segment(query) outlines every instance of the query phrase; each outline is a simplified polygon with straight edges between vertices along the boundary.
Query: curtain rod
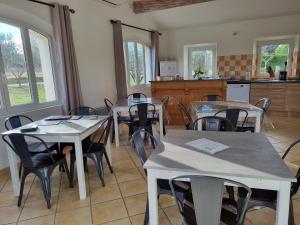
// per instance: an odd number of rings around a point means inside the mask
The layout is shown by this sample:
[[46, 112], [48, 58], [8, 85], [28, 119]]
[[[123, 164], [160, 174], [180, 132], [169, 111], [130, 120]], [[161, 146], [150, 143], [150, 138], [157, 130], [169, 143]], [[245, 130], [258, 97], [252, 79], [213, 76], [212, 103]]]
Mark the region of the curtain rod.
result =
[[[136, 29], [148, 32], [152, 33], [155, 32], [147, 29], [142, 28], [127, 24], [123, 23], [120, 23], [124, 26], [125, 26]], [[112, 24], [113, 23], [116, 23], [118, 21], [114, 20], [110, 20]], [[159, 33], [159, 35], [162, 35], [162, 33]]]
[[[48, 7], [53, 7], [54, 9], [55, 5], [53, 4], [44, 2], [37, 0], [26, 0], [28, 1], [40, 4], [50, 6]], [[75, 10], [73, 9], [69, 9], [69, 10], [73, 15], [75, 12]]]

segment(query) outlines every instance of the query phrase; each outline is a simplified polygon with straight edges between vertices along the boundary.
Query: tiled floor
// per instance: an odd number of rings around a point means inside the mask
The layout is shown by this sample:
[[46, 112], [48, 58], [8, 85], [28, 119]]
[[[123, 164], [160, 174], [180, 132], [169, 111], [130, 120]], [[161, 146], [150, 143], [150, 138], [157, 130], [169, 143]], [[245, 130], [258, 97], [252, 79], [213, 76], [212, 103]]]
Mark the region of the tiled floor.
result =
[[[89, 172], [86, 176], [87, 184], [88, 198], [83, 201], [78, 200], [77, 185], [72, 189], [68, 188], [67, 180], [65, 176], [56, 171], [52, 181], [52, 207], [49, 211], [46, 206], [38, 180], [33, 176], [27, 177], [25, 192], [23, 200], [22, 207], [17, 207], [16, 203], [17, 199], [13, 196], [9, 173], [2, 173], [0, 177], [0, 224], [23, 225], [93, 225], [142, 225], [147, 195], [146, 196], [147, 189], [145, 175], [139, 161], [135, 156], [131, 149], [125, 131], [121, 139], [121, 148], [112, 147], [114, 174], [110, 174], [107, 168], [105, 174], [106, 187], [101, 187], [99, 179], [92, 163], [89, 164]], [[300, 118], [272, 118], [276, 129], [273, 129], [269, 126], [264, 126], [263, 132], [266, 134], [279, 153], [282, 154], [289, 144], [300, 137]], [[160, 209], [159, 213], [161, 225], [181, 225], [180, 217], [172, 199], [166, 196], [160, 197]], [[247, 220], [245, 224], [250, 225], [269, 225], [274, 224], [275, 217], [274, 211], [267, 209], [260, 209], [258, 210], [253, 210], [247, 214]], [[300, 225], [300, 193], [293, 200], [294, 206], [296, 223]], [[287, 159], [287, 161], [296, 165], [300, 165], [300, 145]]]

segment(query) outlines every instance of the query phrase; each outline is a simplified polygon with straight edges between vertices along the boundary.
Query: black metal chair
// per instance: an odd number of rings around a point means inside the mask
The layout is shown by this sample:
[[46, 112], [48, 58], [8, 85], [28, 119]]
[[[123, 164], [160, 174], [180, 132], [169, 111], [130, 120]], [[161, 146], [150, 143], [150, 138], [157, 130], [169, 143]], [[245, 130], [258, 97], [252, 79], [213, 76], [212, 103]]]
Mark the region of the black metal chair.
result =
[[202, 130], [207, 131], [235, 131], [235, 127], [233, 125], [230, 120], [227, 119], [222, 117], [212, 116], [208, 116], [206, 117], [202, 117], [195, 120], [192, 125], [193, 130], [198, 130], [198, 124], [201, 124], [202, 126]]
[[[73, 188], [73, 186], [68, 168], [66, 158], [64, 154], [51, 153], [51, 151], [48, 147], [46, 143], [41, 139], [32, 135], [16, 133], [6, 135], [2, 136], [2, 138], [20, 158], [23, 164], [24, 169], [22, 174], [20, 191], [18, 201], [18, 206], [21, 206], [22, 199], [24, 186], [26, 177], [31, 173], [35, 174], [39, 179], [42, 185], [44, 196], [47, 202], [47, 207], [51, 209], [51, 176], [54, 170], [58, 166], [63, 166], [69, 180], [69, 186]], [[31, 142], [33, 141], [39, 144], [38, 146], [43, 145], [44, 153], [39, 153], [32, 155], [29, 148]], [[30, 142], [26, 141], [26, 138], [31, 140]]]
[[90, 115], [96, 115], [96, 109], [92, 108], [93, 107], [84, 106], [80, 106], [78, 107], [73, 109], [69, 111], [69, 115], [77, 115], [81, 116]]
[[131, 93], [133, 94], [129, 94], [127, 97], [127, 99], [131, 99], [132, 98], [136, 99], [143, 98], [147, 98], [147, 96], [145, 94], [141, 93]]
[[[32, 123], [33, 121], [30, 117], [23, 115], [15, 115], [5, 119], [5, 126], [6, 130], [16, 129], [29, 123]], [[31, 155], [36, 155], [34, 154], [45, 152], [46, 150], [44, 147], [44, 145], [37, 143], [29, 143], [28, 145], [28, 149]], [[60, 151], [58, 143], [49, 142], [45, 144], [47, 144], [47, 148], [51, 150], [49, 151], [57, 151], [58, 154]], [[21, 176], [22, 170], [22, 163], [21, 161], [19, 168], [19, 176]]]
[[[178, 209], [183, 218], [183, 225], [187, 225], [216, 224], [221, 221], [226, 224], [231, 225], [242, 225], [244, 220], [246, 210], [251, 194], [251, 189], [247, 186], [241, 183], [225, 179], [214, 177], [191, 175], [184, 176], [180, 176], [170, 179], [170, 185], [173, 195], [175, 198]], [[245, 190], [246, 196], [245, 200], [241, 206], [241, 210], [236, 213], [228, 208], [231, 207], [235, 207], [235, 205], [228, 204], [223, 197], [224, 183], [238, 186], [244, 190]], [[185, 185], [191, 188], [186, 193], [182, 200], [182, 195], [178, 196], [177, 192], [175, 191], [178, 186], [178, 182], [182, 180], [189, 180], [191, 185]]]
[[[276, 210], [277, 202], [277, 191], [258, 189], [252, 189], [252, 195], [247, 208], [246, 207], [246, 212], [251, 209], [255, 207], [267, 207]], [[294, 221], [293, 204], [292, 198], [297, 192], [299, 188], [300, 184], [300, 169], [299, 167], [296, 176], [297, 182], [291, 185], [290, 196], [289, 220], [288, 224], [291, 225], [295, 225]], [[300, 143], [300, 140], [297, 140], [297, 141], [292, 144], [291, 144], [282, 157], [282, 159], [285, 159], [286, 157], [293, 148]], [[245, 197], [245, 193], [240, 189], [238, 189], [238, 205], [244, 202]]]
[[187, 130], [192, 129], [193, 120], [190, 114], [187, 109], [181, 101], [177, 101], [177, 104], [180, 110], [180, 112], [182, 116], [183, 120]]
[[223, 96], [212, 94], [208, 95], [206, 95], [201, 98], [201, 101], [224, 101], [224, 100]]
[[[157, 141], [151, 133], [144, 129], [140, 129], [136, 131], [135, 131], [133, 135], [132, 136], [132, 144], [133, 148], [139, 159], [142, 165], [146, 162], [148, 158], [145, 147], [144, 140], [141, 134], [142, 133], [150, 138], [152, 143], [155, 145], [154, 149], [159, 147], [163, 148], [163, 144], [162, 143]], [[167, 195], [171, 195], [172, 197], [172, 192], [168, 180], [158, 179], [157, 182], [158, 200], [160, 196], [161, 195], [165, 194]], [[182, 193], [182, 196], [183, 195], [185, 191], [189, 190], [189, 186], [186, 186], [184, 182], [180, 182], [179, 186], [176, 190], [177, 194]], [[147, 225], [149, 221], [149, 208], [148, 201], [147, 199], [146, 210], [144, 220], [144, 225]], [[144, 171], [147, 176], [147, 170], [144, 170]]]
[[244, 127], [244, 125], [248, 117], [248, 112], [246, 110], [239, 108], [228, 108], [230, 109], [226, 109], [218, 111], [215, 115], [215, 116], [219, 116], [221, 114], [226, 114], [225, 118], [231, 121], [231, 122], [236, 129], [238, 127], [239, 117], [240, 119], [240, 114], [243, 113], [244, 115], [243, 119], [240, 124], [239, 127]]
[[[111, 165], [106, 151], [106, 147], [109, 136], [111, 130], [111, 126], [113, 119], [112, 117], [108, 117], [102, 124], [92, 138], [87, 139], [87, 141], [84, 141], [82, 146], [83, 154], [84, 159], [89, 159], [93, 160], [96, 166], [97, 172], [101, 181], [103, 187], [104, 186], [105, 186], [104, 176], [103, 159], [103, 154], [105, 158], [109, 167], [111, 173], [113, 173], [113, 170]], [[70, 153], [71, 159], [70, 172], [72, 180], [73, 180], [74, 172], [74, 166], [76, 159], [75, 150], [73, 149]]]
[[[261, 99], [255, 103], [255, 105], [263, 110], [263, 113], [261, 119], [261, 123], [263, 123], [265, 115], [268, 111], [271, 105], [271, 100], [268, 98], [263, 98]], [[248, 118], [243, 127], [239, 127], [237, 128], [241, 131], [248, 131], [255, 132], [255, 121], [249, 120], [253, 118]]]
[[[165, 122], [167, 119], [168, 121], [167, 114], [167, 110], [170, 97], [168, 96], [166, 96], [161, 100], [163, 104], [162, 108], [163, 106], [163, 133], [164, 137], [166, 135]], [[154, 120], [154, 121], [159, 122], [159, 116], [160, 115], [156, 114]]]
[[[128, 125], [129, 129], [129, 133], [132, 133], [132, 120], [130, 116], [124, 116], [119, 113], [118, 114], [118, 124], [124, 124]], [[113, 116], [113, 103], [107, 98], [105, 98], [104, 101], [106, 107], [109, 114], [109, 115]], [[114, 129], [115, 131], [115, 127], [113, 122], [112, 125], [112, 137], [111, 141], [114, 142], [115, 134]]]

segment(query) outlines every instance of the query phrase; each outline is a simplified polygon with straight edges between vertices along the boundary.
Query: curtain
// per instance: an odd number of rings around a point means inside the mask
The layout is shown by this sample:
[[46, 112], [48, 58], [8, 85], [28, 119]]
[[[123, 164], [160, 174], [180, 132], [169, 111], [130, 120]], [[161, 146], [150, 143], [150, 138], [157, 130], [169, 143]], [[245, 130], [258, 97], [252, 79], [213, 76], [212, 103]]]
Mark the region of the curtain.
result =
[[159, 32], [155, 31], [151, 32], [151, 51], [152, 69], [152, 80], [156, 80], [156, 77], [160, 75], [160, 69], [159, 52]]
[[126, 75], [125, 60], [123, 46], [122, 24], [119, 20], [113, 23], [114, 48], [115, 64], [115, 77], [116, 81], [117, 95], [118, 99], [126, 99], [127, 97], [127, 88]]
[[69, 7], [64, 5], [56, 4], [52, 11], [52, 21], [54, 30], [56, 49], [56, 58], [58, 77], [57, 88], [59, 92], [60, 98], [63, 105], [63, 112], [66, 114], [72, 109], [76, 108], [82, 104], [82, 95], [80, 85], [79, 75], [76, 55], [73, 37], [72, 27], [69, 9]]

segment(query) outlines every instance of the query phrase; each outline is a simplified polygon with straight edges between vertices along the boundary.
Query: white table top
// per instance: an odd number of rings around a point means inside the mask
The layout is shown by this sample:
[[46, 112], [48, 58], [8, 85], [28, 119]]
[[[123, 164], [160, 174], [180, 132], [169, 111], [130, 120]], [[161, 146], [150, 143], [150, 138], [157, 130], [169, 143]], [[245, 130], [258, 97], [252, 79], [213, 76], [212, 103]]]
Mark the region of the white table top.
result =
[[[153, 169], [173, 171], [197, 173], [201, 172], [207, 175], [217, 175], [253, 178], [258, 178], [274, 180], [295, 181], [296, 180], [272, 145], [264, 135], [255, 133], [233, 132], [209, 132], [172, 130], [168, 132], [163, 141], [164, 146], [152, 154], [144, 165], [145, 169]], [[196, 140], [201, 138], [206, 138], [229, 146], [230, 148], [221, 152], [211, 155], [192, 148], [184, 144], [190, 141]]]
[[161, 105], [162, 103], [160, 99], [155, 97], [150, 97], [152, 98], [145, 98], [133, 99], [135, 98], [129, 99], [119, 99], [114, 107], [114, 108], [121, 107], [130, 107], [130, 106], [142, 103], [148, 103], [156, 105]]
[[250, 104], [244, 102], [230, 101], [203, 101], [199, 102], [192, 102], [191, 104], [194, 111], [195, 109], [196, 113], [215, 113], [221, 110], [223, 110], [231, 108], [239, 108], [243, 109], [247, 111], [257, 111], [262, 112], [262, 109]]
[[40, 135], [38, 136], [45, 135], [49, 136], [54, 135], [78, 135], [82, 134], [89, 129], [100, 124], [101, 124], [101, 122], [105, 120], [108, 116], [95, 116], [91, 115], [93, 116], [83, 116], [81, 119], [77, 120], [64, 120], [59, 122], [61, 123], [54, 125], [39, 125], [42, 120], [36, 121], [32, 123], [28, 124], [25, 125], [19, 128], [4, 132], [1, 134], [3, 135], [11, 133], [21, 133], [19, 129], [33, 125], [38, 125], [38, 130], [33, 132], [27, 132], [23, 134]]

